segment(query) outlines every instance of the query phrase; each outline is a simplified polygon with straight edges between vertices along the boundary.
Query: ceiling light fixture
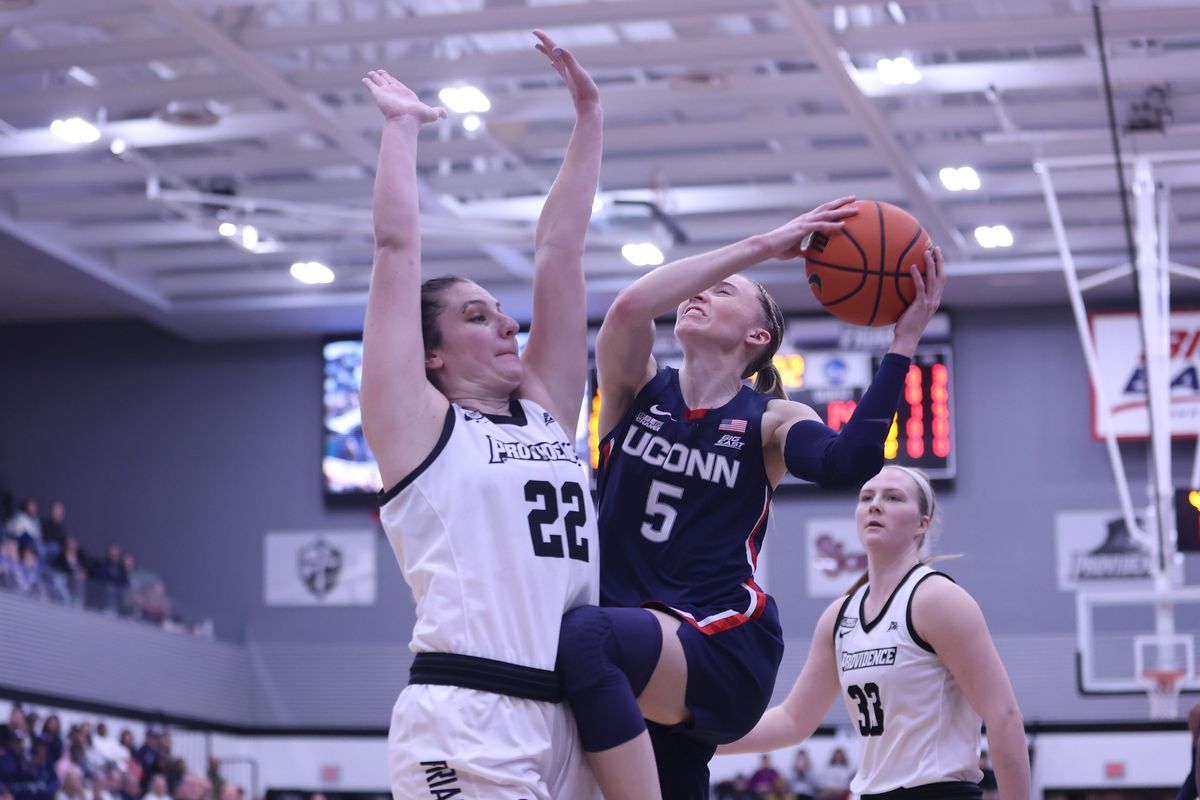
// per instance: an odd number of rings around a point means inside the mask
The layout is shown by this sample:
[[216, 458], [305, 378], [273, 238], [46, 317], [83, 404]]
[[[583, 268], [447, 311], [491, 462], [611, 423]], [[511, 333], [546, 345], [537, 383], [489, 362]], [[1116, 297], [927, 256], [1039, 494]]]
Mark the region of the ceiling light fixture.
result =
[[656, 245], [646, 242], [640, 243], [629, 243], [622, 246], [621, 251], [622, 255], [632, 264], [640, 267], [661, 265], [664, 261], [664, 254]]
[[981, 182], [977, 173], [972, 167], [944, 167], [939, 172], [939, 177], [944, 187], [950, 191], [975, 191], [981, 188]]
[[65, 120], [57, 119], [50, 124], [50, 131], [55, 135], [71, 144], [86, 144], [93, 143], [99, 140], [101, 135], [100, 130], [90, 123], [78, 117], [73, 117]]
[[334, 272], [323, 264], [315, 261], [297, 262], [290, 267], [290, 274], [297, 280], [303, 283], [311, 285], [331, 283], [334, 279]]
[[880, 78], [885, 84], [894, 86], [899, 85], [913, 85], [920, 81], [922, 76], [910, 59], [902, 55], [893, 59], [879, 59], [876, 65]]
[[471, 113], [486, 113], [491, 107], [490, 99], [477, 87], [469, 86], [448, 87], [441, 90], [438, 95], [442, 103], [450, 110], [456, 113], [466, 114]]
[[1012, 246], [1014, 242], [1014, 238], [1010, 230], [1005, 225], [995, 225], [993, 226], [980, 226], [974, 229], [974, 235], [979, 245], [987, 249], [998, 248], [1006, 248]]

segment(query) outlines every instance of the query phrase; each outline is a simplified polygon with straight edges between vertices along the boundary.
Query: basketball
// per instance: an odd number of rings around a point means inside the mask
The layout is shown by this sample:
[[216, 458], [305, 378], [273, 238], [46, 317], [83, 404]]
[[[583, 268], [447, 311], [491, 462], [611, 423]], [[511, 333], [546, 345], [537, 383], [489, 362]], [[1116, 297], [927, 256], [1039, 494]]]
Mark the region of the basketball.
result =
[[845, 220], [844, 230], [833, 234], [813, 233], [803, 248], [809, 285], [818, 301], [835, 317], [851, 324], [866, 326], [882, 326], [894, 324], [915, 297], [915, 289], [910, 270], [915, 263], [924, 275], [925, 267], [924, 254], [931, 245], [929, 236], [918, 221], [905, 211], [887, 202], [860, 200], [856, 202], [858, 214]]

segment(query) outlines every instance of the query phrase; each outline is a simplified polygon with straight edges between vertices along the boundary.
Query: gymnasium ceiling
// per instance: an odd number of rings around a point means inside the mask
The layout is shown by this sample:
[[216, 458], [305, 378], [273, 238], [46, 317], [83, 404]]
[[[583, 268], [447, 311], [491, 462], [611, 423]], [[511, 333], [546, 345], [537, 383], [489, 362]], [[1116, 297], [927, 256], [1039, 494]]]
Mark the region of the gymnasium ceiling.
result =
[[[1067, 296], [1035, 161], [1096, 156], [1089, 168], [1051, 170], [1080, 271], [1089, 275], [1127, 262], [1091, 6], [1087, 0], [898, 0], [894, 3], [787, 0], [0, 0], [0, 323], [134, 315], [190, 338], [207, 339], [353, 329], [361, 325], [372, 252], [369, 204], [380, 117], [358, 82], [367, 69], [383, 65], [433, 103], [440, 88], [470, 83], [492, 100], [481, 130], [468, 134], [459, 115], [425, 130], [420, 148], [425, 273], [466, 275], [491, 288], [517, 317], [526, 316], [533, 226], [569, 133], [573, 113], [564, 87], [532, 45], [531, 27], [542, 27], [571, 49], [600, 82], [607, 116], [602, 191], [586, 259], [593, 317], [640, 271], [619, 254], [622, 241], [656, 241], [671, 259], [765, 230], [826, 199], [849, 193], [902, 204], [921, 219], [951, 259], [948, 307], [1066, 303]], [[1121, 142], [1126, 154], [1175, 154], [1153, 174], [1169, 194], [1170, 257], [1200, 266], [1200, 163], [1179, 154], [1200, 149], [1200, 2], [1108, 0], [1102, 6]], [[765, 265], [755, 273], [791, 310], [814, 310], [798, 261]], [[98, 124], [102, 138], [91, 145], [69, 145], [48, 131], [51, 121], [77, 116]], [[336, 272], [333, 284], [305, 287], [288, 274], [294, 261], [321, 260]], [[907, 56], [922, 76], [912, 85], [885, 84], [877, 62]], [[943, 166], [975, 168], [982, 188], [951, 193], [937, 177]], [[998, 223], [1012, 230], [1013, 247], [984, 249], [973, 229]], [[652, 201], [679, 225], [688, 241], [676, 244], [644, 207], [618, 201]], [[249, 249], [217, 231], [220, 221], [256, 228], [260, 241]], [[1109, 304], [1131, 296], [1127, 277], [1096, 295]]]

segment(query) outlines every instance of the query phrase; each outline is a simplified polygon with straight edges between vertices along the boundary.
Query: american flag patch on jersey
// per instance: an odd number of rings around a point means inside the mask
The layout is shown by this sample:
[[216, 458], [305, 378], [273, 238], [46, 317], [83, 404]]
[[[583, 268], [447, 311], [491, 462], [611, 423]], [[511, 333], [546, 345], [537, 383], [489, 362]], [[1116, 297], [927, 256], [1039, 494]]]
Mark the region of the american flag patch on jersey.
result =
[[722, 419], [718, 427], [719, 431], [727, 431], [735, 433], [745, 433], [747, 428], [747, 420], [743, 419]]

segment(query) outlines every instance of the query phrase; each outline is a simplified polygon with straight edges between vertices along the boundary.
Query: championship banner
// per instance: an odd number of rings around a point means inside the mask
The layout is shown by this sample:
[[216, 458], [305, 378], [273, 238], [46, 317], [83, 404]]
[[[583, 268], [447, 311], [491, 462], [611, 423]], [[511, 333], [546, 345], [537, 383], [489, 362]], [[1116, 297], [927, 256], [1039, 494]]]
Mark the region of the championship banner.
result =
[[[1109, 426], [1119, 439], [1147, 438], [1150, 432], [1147, 399], [1147, 385], [1139, 317], [1135, 313], [1094, 313], [1089, 317], [1097, 351], [1098, 377], [1109, 410], [1108, 425], [1103, 417], [1094, 385], [1092, 392], [1092, 418], [1093, 436], [1099, 439], [1106, 435]], [[1170, 389], [1169, 430], [1173, 436], [1195, 436], [1200, 430], [1200, 311], [1171, 311], [1170, 318], [1168, 379]]]
[[315, 532], [267, 532], [264, 541], [264, 599], [267, 606], [327, 606], [374, 605], [376, 595], [376, 532]]
[[1064, 591], [1077, 591], [1081, 589], [1145, 589], [1151, 586], [1152, 556], [1148, 548], [1133, 538], [1120, 511], [1116, 509], [1107, 511], [1077, 511], [1059, 512], [1056, 516], [1056, 545], [1059, 588]]
[[807, 551], [807, 589], [810, 597], [835, 597], [845, 593], [854, 582], [866, 570], [867, 556], [858, 538], [855, 520], [844, 517], [811, 519], [806, 523]]

